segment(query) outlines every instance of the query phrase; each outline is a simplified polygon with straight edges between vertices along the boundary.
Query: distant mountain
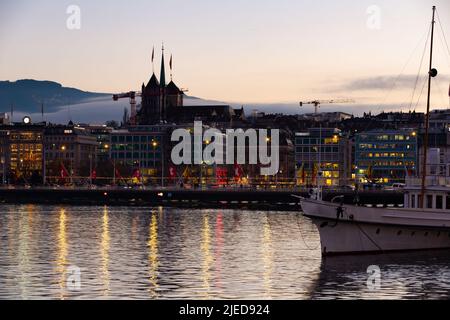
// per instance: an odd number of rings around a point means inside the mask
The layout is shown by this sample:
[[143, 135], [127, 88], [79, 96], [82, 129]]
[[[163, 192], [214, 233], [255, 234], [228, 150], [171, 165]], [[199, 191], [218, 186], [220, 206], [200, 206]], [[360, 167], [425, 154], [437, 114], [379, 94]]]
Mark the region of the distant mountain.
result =
[[[121, 121], [125, 108], [130, 109], [129, 99], [122, 99], [113, 102], [112, 94], [88, 92], [73, 88], [64, 87], [60, 84], [53, 81], [19, 80], [14, 82], [6, 81], [0, 81], [0, 112], [10, 112], [12, 102], [14, 106], [14, 120], [17, 121], [26, 115], [38, 120], [42, 119], [40, 106], [42, 101], [44, 102], [44, 120], [56, 123], [66, 123], [70, 121], [78, 123], [103, 123], [109, 120]], [[276, 113], [295, 114], [313, 112], [313, 106], [300, 108], [297, 102], [292, 103], [256, 103], [244, 105], [245, 112], [248, 116], [255, 110], [268, 113]], [[348, 106], [340, 105], [327, 108], [327, 111], [342, 111], [357, 115], [370, 110], [384, 111], [399, 108], [398, 106], [392, 106], [382, 105], [378, 106], [368, 105], [355, 105]], [[185, 95], [184, 105], [221, 105], [228, 104], [235, 108], [240, 108], [242, 104], [225, 102]], [[140, 104], [140, 97], [136, 101]]]
[[63, 87], [60, 83], [49, 81], [40, 81], [27, 79], [12, 82], [8, 81], [0, 81], [0, 111], [6, 112], [11, 109], [13, 103], [15, 111], [26, 113], [30, 113], [39, 112], [41, 103], [44, 103], [45, 112], [51, 113], [59, 111], [63, 106], [82, 103], [85, 101], [97, 98], [109, 96], [109, 94], [88, 92], [73, 88]]

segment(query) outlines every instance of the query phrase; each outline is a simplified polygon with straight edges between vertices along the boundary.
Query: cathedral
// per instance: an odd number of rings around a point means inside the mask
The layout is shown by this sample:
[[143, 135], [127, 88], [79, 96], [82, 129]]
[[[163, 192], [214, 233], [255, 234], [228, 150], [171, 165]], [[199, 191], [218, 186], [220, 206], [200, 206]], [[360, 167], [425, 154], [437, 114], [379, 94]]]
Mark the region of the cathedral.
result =
[[142, 99], [141, 106], [137, 114], [137, 124], [142, 125], [150, 125], [162, 123], [169, 121], [171, 121], [171, 115], [173, 115], [177, 107], [183, 107], [183, 96], [184, 94], [171, 79], [167, 85], [166, 82], [165, 67], [164, 56], [164, 47], [162, 53], [160, 77], [159, 82], [154, 72], [152, 75], [146, 86], [143, 82], [141, 91]]
[[[166, 80], [164, 56], [164, 48], [162, 48], [161, 67], [159, 81], [154, 72], [147, 84], [143, 83], [141, 90], [141, 105], [136, 114], [136, 125], [153, 125], [163, 123], [191, 123], [195, 120], [200, 120], [210, 124], [217, 124], [219, 123], [231, 125], [232, 121], [238, 122], [245, 121], [244, 109], [234, 109], [228, 105], [200, 105], [184, 106], [184, 92], [178, 88], [172, 79], [172, 73], [170, 76], [170, 82], [166, 85]], [[172, 72], [172, 58], [169, 64]], [[152, 62], [154, 57], [152, 54]]]

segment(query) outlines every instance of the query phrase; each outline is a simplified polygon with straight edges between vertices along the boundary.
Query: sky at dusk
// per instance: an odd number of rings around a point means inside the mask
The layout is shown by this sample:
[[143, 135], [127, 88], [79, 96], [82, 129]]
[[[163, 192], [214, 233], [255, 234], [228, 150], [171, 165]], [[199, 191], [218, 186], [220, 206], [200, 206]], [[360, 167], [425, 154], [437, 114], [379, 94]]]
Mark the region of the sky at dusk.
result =
[[[161, 51], [161, 42], [165, 45], [167, 74], [169, 57], [173, 54], [174, 80], [180, 88], [189, 88], [189, 94], [207, 99], [247, 104], [293, 103], [301, 100], [351, 97], [358, 103], [380, 105], [400, 105], [406, 110], [412, 100], [422, 106], [425, 99], [412, 98], [413, 89], [431, 19], [431, 6], [436, 4], [444, 32], [450, 45], [450, 0], [373, 0], [369, 1], [327, 0], [239, 0], [218, 1], [210, 0], [156, 0], [104, 1], [0, 0], [0, 80], [14, 80], [26, 78], [57, 81], [64, 85], [88, 91], [113, 93], [140, 89], [141, 84], [148, 81], [152, 72], [151, 51], [155, 47], [155, 71], [159, 74]], [[435, 66], [440, 72], [433, 88], [434, 108], [449, 108], [450, 54], [441, 33], [441, 26], [436, 24]], [[81, 10], [81, 29], [69, 30], [66, 25], [68, 16], [66, 12], [68, 5], [78, 5]], [[421, 89], [428, 66], [428, 51], [423, 64], [417, 92]], [[371, 8], [379, 9], [379, 19], [374, 22]]]

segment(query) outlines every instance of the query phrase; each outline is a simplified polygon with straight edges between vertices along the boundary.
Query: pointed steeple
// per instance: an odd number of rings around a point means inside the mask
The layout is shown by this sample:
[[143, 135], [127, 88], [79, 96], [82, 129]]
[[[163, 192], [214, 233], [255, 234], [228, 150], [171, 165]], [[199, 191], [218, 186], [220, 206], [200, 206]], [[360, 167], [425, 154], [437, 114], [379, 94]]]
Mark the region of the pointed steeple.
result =
[[162, 55], [161, 66], [160, 83], [161, 87], [163, 87], [163, 89], [166, 85], [165, 76], [165, 71], [164, 54], [164, 43], [162, 46]]

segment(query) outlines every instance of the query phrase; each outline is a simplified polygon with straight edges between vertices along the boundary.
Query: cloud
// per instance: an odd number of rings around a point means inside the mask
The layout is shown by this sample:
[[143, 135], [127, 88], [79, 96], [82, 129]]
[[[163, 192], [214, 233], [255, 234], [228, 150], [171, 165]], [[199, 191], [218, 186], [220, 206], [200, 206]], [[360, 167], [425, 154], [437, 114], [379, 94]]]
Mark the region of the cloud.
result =
[[[395, 88], [400, 89], [413, 89], [418, 75], [407, 75], [393, 76], [389, 75], [387, 76], [383, 76], [360, 78], [346, 83], [340, 86], [339, 90], [365, 91], [368, 90], [383, 90]], [[438, 79], [441, 81], [450, 81], [450, 76], [446, 75], [438, 75]], [[420, 74], [418, 84], [422, 84], [425, 79], [426, 81], [426, 76]]]

